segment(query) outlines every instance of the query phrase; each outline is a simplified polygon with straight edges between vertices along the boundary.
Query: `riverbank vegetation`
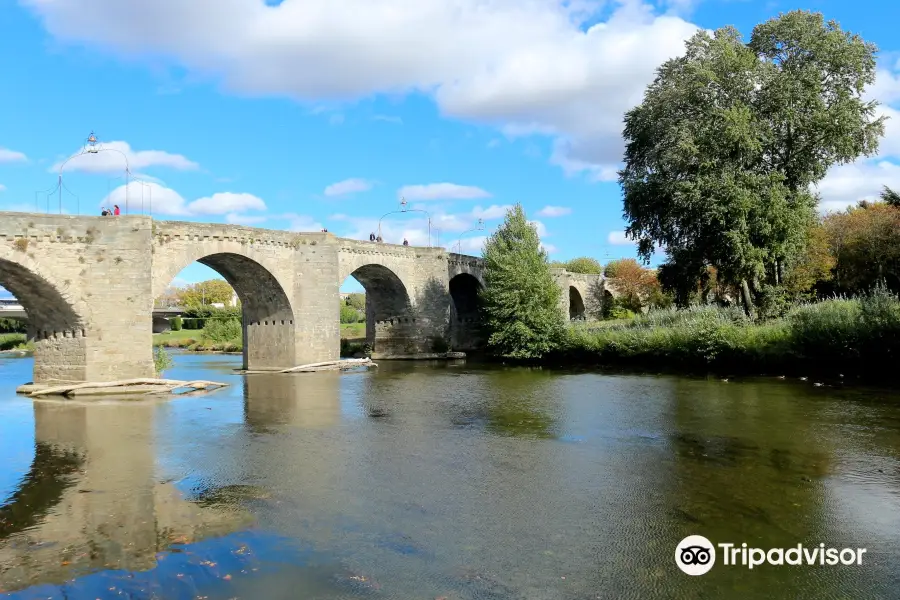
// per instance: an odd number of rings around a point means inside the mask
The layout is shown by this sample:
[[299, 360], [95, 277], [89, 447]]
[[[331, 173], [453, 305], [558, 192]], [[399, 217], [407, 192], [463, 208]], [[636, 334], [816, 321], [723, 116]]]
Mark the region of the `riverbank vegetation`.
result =
[[[875, 47], [815, 13], [796, 10], [758, 25], [746, 43], [734, 27], [698, 33], [688, 41], [685, 55], [662, 64], [641, 103], [625, 115], [626, 152], [618, 180], [623, 190], [626, 237], [634, 242], [645, 265], [664, 256], [658, 268], [652, 270], [631, 259], [612, 261], [603, 268], [606, 288], [614, 294], [584, 300], [594, 322], [573, 322], [553, 344], [535, 344], [525, 335], [516, 343], [489, 347], [497, 358], [538, 358], [550, 362], [621, 363], [762, 372], [826, 370], [836, 374], [890, 374], [900, 347], [900, 195], [886, 187], [878, 199], [868, 198], [845, 210], [823, 214], [814, 188], [832, 166], [875, 154], [885, 126], [876, 103], [865, 98], [865, 88], [875, 82]], [[519, 300], [512, 291], [546, 282], [543, 266], [516, 271], [495, 258], [485, 269], [504, 271], [510, 302], [506, 323], [488, 319], [489, 335], [534, 329], [530, 321], [518, 318]], [[551, 265], [575, 272], [598, 273], [598, 262], [583, 258]], [[507, 223], [524, 220], [524, 215], [509, 213]], [[549, 296], [540, 302], [545, 312], [554, 304]], [[548, 315], [545, 327], [554, 330]]]
[[24, 351], [34, 351], [34, 346], [33, 341], [28, 340], [25, 333], [0, 333], [0, 352], [13, 350]]

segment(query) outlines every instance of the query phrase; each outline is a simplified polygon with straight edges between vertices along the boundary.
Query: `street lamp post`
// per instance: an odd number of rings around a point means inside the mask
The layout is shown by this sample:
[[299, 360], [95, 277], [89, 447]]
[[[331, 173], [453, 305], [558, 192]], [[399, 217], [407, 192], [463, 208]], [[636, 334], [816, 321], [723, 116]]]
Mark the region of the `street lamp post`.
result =
[[381, 237], [381, 224], [383, 219], [388, 216], [393, 214], [413, 212], [420, 212], [427, 215], [428, 227], [428, 244], [431, 248], [431, 234], [432, 224], [430, 212], [420, 209], [411, 209], [407, 208], [407, 202], [405, 198], [401, 198], [400, 207], [401, 205], [401, 210], [397, 211], [391, 211], [382, 215], [378, 222], [378, 236]]
[[[125, 162], [125, 196], [126, 214], [128, 214], [129, 203], [128, 198], [128, 190], [130, 170], [127, 155], [121, 151], [111, 148], [103, 148], [98, 145], [99, 143], [93, 131], [87, 140], [87, 145], [83, 148], [81, 152], [66, 159], [60, 166], [58, 176], [59, 202], [59, 212], [62, 213], [62, 190], [64, 186], [62, 180], [62, 175], [65, 165], [74, 158], [88, 154], [97, 154], [100, 152], [116, 152], [122, 156]], [[79, 204], [79, 213], [80, 211], [80, 202]]]
[[484, 222], [482, 218], [479, 218], [477, 222], [477, 226], [474, 228], [463, 232], [459, 237], [456, 245], [457, 247], [457, 254], [461, 254], [461, 239], [468, 233], [475, 231], [484, 231]]

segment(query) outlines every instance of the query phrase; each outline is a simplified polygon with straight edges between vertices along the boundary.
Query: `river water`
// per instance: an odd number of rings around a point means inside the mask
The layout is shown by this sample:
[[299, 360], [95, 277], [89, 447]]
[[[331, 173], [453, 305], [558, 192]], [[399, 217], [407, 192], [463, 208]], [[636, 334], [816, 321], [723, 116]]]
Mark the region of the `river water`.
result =
[[[0, 590], [17, 599], [167, 598], [465, 599], [900, 598], [900, 396], [886, 391], [815, 386], [811, 381], [767, 379], [740, 382], [666, 376], [562, 372], [456, 364], [384, 363], [376, 370], [354, 374], [234, 375], [239, 357], [179, 354], [167, 378], [227, 380], [232, 386], [208, 395], [161, 400], [35, 401], [14, 394], [15, 385], [31, 380], [31, 359], [0, 359]], [[725, 566], [721, 558], [706, 576], [688, 577], [675, 564], [675, 545], [692, 533], [722, 543], [768, 548], [809, 547], [866, 548], [861, 566]]]

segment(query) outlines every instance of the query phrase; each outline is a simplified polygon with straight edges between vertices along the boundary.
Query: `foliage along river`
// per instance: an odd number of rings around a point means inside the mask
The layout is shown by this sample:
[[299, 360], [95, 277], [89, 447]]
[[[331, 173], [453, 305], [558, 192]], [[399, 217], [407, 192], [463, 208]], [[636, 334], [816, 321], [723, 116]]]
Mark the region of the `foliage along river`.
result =
[[[536, 599], [763, 598], [900, 598], [900, 397], [886, 391], [816, 387], [810, 382], [771, 379], [739, 382], [664, 376], [566, 373], [453, 364], [382, 363], [381, 368], [361, 374], [233, 375], [240, 357], [178, 354], [170, 378], [228, 380], [233, 386], [207, 396], [155, 401], [33, 401], [14, 394], [15, 386], [31, 379], [31, 359], [0, 359], [0, 588], [12, 598], [254, 598]], [[718, 564], [705, 576], [690, 577], [675, 567], [675, 545], [689, 534], [766, 549], [798, 545], [867, 548], [862, 565], [741, 567]]]

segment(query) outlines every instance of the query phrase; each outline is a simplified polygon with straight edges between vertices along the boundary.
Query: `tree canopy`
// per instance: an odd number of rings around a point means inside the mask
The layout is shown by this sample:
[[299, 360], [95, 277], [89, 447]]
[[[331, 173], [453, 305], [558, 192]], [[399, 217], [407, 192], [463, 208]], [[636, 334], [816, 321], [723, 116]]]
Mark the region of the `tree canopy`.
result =
[[188, 307], [206, 304], [222, 303], [227, 305], [231, 302], [234, 293], [233, 289], [226, 281], [219, 279], [212, 279], [205, 281], [199, 282], [180, 289], [177, 293], [177, 298], [180, 305]]
[[647, 262], [657, 246], [664, 246], [668, 261], [661, 270], [661, 280], [680, 297], [714, 266], [721, 282], [740, 285], [745, 306], [750, 312], [756, 292], [764, 284], [782, 285], [785, 271], [802, 256], [815, 215], [816, 199], [809, 186], [821, 180], [829, 167], [875, 153], [884, 130], [884, 119], [875, 117], [876, 103], [863, 99], [864, 88], [875, 81], [875, 47], [814, 12], [793, 11], [756, 26], [747, 44], [737, 30], [729, 26], [710, 34], [701, 30], [686, 43], [686, 55], [663, 63], [640, 105], [628, 112], [625, 119], [625, 167], [618, 175], [623, 191], [627, 234], [638, 242], [639, 255]]
[[572, 273], [587, 274], [603, 274], [603, 267], [597, 259], [590, 257], [578, 257], [562, 263], [558, 263], [561, 267]]
[[486, 242], [484, 253], [486, 289], [482, 293], [482, 308], [488, 333], [488, 348], [499, 356], [521, 359], [539, 358], [555, 349], [564, 332], [564, 321], [560, 306], [562, 291], [553, 280], [547, 255], [543, 249], [535, 226], [529, 223], [521, 205], [517, 204], [507, 212], [504, 222]]

